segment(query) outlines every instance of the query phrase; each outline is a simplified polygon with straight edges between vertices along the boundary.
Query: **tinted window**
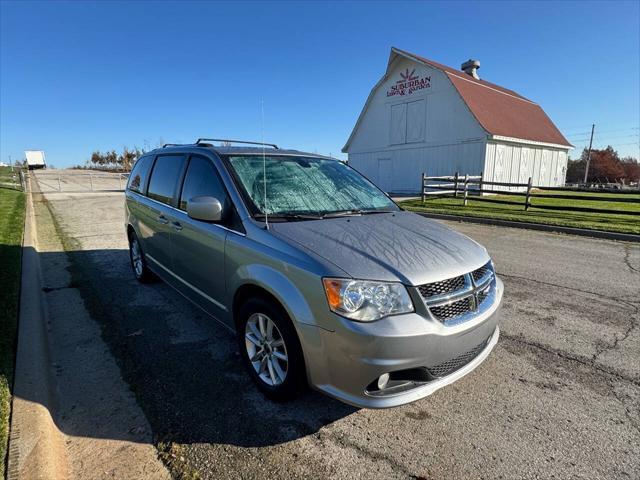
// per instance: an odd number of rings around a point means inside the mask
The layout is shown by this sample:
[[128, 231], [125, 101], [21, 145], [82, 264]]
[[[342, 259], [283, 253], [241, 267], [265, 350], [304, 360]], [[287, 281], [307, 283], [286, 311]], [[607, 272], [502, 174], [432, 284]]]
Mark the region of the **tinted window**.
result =
[[187, 201], [197, 196], [212, 196], [218, 199], [221, 203], [225, 212], [227, 204], [226, 197], [226, 191], [220, 180], [215, 168], [209, 160], [204, 157], [191, 157], [185, 178], [180, 203], [180, 209], [186, 210]]
[[167, 204], [171, 204], [184, 163], [186, 157], [173, 155], [166, 155], [164, 156], [158, 156], [152, 171], [148, 189], [148, 197]]
[[144, 189], [153, 160], [153, 156], [142, 156], [135, 164], [129, 177], [128, 188], [133, 191], [140, 193], [144, 193]]

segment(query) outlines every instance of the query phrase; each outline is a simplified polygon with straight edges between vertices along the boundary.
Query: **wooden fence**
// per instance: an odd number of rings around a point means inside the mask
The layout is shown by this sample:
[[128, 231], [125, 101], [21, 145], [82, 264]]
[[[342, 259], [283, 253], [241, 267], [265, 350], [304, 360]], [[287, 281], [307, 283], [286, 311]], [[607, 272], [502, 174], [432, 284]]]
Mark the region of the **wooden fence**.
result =
[[[597, 213], [627, 215], [640, 215], [637, 211], [593, 208], [581, 206], [535, 204], [532, 200], [539, 199], [555, 199], [628, 203], [640, 204], [640, 195], [638, 190], [598, 190], [596, 195], [570, 195], [571, 192], [580, 193], [588, 192], [593, 194], [595, 190], [576, 187], [558, 187], [534, 186], [530, 176], [527, 183], [494, 182], [484, 180], [482, 176], [459, 175], [457, 171], [454, 176], [427, 177], [425, 173], [422, 174], [422, 203], [429, 196], [461, 198], [465, 207], [471, 195], [475, 201], [499, 204], [520, 205], [526, 211], [531, 208], [553, 210], [558, 210], [591, 213]], [[524, 197], [522, 202], [497, 198], [486, 198], [481, 195], [485, 193]], [[519, 190], [499, 190], [492, 187], [501, 187], [516, 188]], [[615, 193], [617, 197], [607, 196]], [[554, 193], [552, 192], [569, 192], [569, 193]]]

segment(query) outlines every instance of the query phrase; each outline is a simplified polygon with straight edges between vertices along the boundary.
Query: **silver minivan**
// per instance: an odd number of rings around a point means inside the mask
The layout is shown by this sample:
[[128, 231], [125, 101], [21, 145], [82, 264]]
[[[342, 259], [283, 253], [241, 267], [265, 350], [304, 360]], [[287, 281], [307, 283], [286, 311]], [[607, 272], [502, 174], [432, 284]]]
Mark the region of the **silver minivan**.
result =
[[159, 277], [236, 334], [243, 362], [261, 392], [275, 400], [291, 399], [305, 385], [357, 407], [386, 408], [418, 400], [471, 372], [488, 356], [499, 338], [498, 313], [504, 288], [484, 247], [439, 223], [401, 209], [383, 192], [344, 162], [314, 154], [278, 149], [275, 145], [243, 146], [215, 146], [219, 140], [201, 139], [190, 145], [168, 145], [143, 155], [134, 165], [126, 190], [126, 223], [132, 269], [140, 283]]

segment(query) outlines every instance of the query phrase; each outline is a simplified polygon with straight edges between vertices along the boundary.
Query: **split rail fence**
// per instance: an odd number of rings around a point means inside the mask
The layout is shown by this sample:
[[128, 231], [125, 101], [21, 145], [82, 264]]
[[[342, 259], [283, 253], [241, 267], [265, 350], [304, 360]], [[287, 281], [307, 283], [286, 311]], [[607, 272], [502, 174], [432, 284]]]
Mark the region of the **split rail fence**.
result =
[[[625, 215], [640, 215], [637, 211], [630, 211], [567, 205], [546, 205], [535, 203], [535, 199], [555, 199], [602, 202], [631, 203], [640, 204], [640, 196], [638, 190], [599, 190], [595, 192], [591, 189], [575, 187], [560, 187], [534, 186], [530, 176], [527, 183], [493, 182], [484, 180], [482, 176], [459, 175], [458, 171], [452, 176], [428, 176], [422, 173], [422, 185], [421, 196], [423, 204], [427, 197], [444, 197], [461, 198], [465, 207], [471, 196], [473, 201], [477, 201], [497, 204], [520, 205], [526, 212], [531, 208], [550, 210], [557, 210], [590, 213]], [[500, 198], [482, 197], [484, 193], [523, 197], [523, 201]], [[598, 194], [588, 196], [582, 195], [571, 195], [571, 193], [585, 193]], [[494, 187], [516, 188], [518, 190], [502, 190]], [[617, 196], [606, 196], [613, 194]]]

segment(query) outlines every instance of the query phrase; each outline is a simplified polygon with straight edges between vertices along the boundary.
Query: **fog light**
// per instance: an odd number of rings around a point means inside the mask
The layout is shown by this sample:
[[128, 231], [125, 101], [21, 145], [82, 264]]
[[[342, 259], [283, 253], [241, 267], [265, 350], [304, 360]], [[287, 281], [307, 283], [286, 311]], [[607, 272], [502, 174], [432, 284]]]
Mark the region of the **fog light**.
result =
[[381, 375], [378, 380], [377, 385], [380, 390], [384, 389], [387, 386], [390, 376], [388, 373], [384, 373], [386, 374]]

